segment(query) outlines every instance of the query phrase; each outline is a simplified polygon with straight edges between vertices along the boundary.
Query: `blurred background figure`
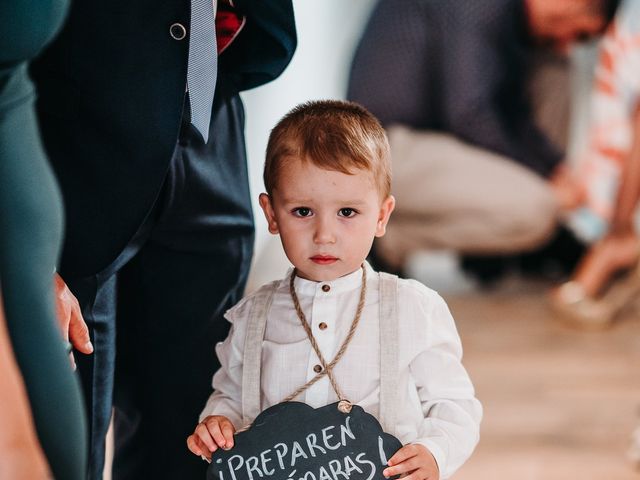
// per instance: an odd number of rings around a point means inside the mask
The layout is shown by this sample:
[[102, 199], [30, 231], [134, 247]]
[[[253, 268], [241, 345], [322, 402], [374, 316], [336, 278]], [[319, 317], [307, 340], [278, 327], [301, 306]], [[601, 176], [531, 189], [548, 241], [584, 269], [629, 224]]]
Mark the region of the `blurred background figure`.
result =
[[[52, 38], [62, 24], [67, 8], [66, 0], [0, 2], [0, 16], [5, 22], [3, 34], [0, 38], [0, 281], [4, 310], [0, 307], [0, 479], [38, 479], [49, 478], [76, 480], [84, 479], [86, 474], [87, 435], [79, 384], [72, 372], [64, 340], [57, 326], [54, 305], [54, 274], [62, 237], [62, 210], [58, 188], [42, 147], [33, 104], [35, 92], [27, 72], [27, 64]], [[34, 437], [29, 409], [32, 413], [38, 439]], [[26, 396], [15, 364], [23, 377]], [[49, 468], [43, 458], [38, 441], [44, 451]]]
[[375, 7], [354, 57], [347, 97], [365, 105], [388, 127], [394, 162], [394, 192], [398, 205], [387, 236], [374, 245], [373, 261], [383, 268], [401, 273], [410, 254], [420, 250], [446, 249], [469, 255], [480, 255], [480, 259], [469, 258], [466, 264], [487, 281], [500, 272], [505, 261], [502, 256], [542, 248], [552, 240], [559, 247], [549, 246], [529, 264], [538, 269], [545, 255], [552, 256], [567, 271], [573, 267], [581, 251], [581, 244], [565, 231], [558, 233], [558, 209], [567, 200], [559, 197], [555, 187], [569, 181], [563, 163], [567, 129], [569, 99], [566, 51], [570, 43], [600, 34], [610, 16], [613, 2], [606, 0], [459, 0], [447, 3], [433, 0], [381, 0]]
[[640, 193], [640, 1], [626, 0], [621, 5], [601, 44], [591, 101], [591, 115], [587, 148], [577, 163], [574, 183], [564, 185], [566, 196], [577, 199], [572, 219], [575, 226], [586, 238], [597, 241], [589, 249], [569, 281], [557, 288], [552, 295], [552, 304], [562, 317], [586, 328], [596, 328], [609, 326], [617, 314], [640, 293], [640, 269], [637, 264], [640, 254], [640, 241], [634, 219]]

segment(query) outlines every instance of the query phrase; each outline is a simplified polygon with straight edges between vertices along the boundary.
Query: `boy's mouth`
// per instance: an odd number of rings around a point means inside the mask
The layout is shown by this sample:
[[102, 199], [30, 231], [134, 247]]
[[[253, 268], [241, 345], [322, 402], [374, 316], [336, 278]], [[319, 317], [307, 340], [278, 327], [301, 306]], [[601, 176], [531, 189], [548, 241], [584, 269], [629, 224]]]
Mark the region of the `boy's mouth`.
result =
[[310, 258], [314, 263], [321, 265], [328, 265], [333, 263], [337, 261], [338, 260], [336, 257], [328, 255], [316, 255]]

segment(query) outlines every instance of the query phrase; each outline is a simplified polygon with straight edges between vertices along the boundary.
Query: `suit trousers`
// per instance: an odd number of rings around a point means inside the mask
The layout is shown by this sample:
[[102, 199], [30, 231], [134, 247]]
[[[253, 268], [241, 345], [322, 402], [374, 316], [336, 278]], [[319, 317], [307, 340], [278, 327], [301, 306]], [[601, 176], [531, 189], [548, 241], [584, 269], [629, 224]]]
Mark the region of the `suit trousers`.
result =
[[385, 236], [376, 241], [377, 252], [391, 267], [402, 268], [411, 253], [422, 250], [452, 250], [465, 254], [503, 254], [520, 252], [535, 248], [546, 241], [552, 234], [556, 226], [558, 210], [554, 195], [545, 180], [534, 172], [504, 157], [468, 144], [449, 134], [411, 130], [405, 127], [391, 127], [389, 133], [393, 162], [393, 193], [396, 198], [396, 209], [390, 219]]
[[[95, 352], [88, 356], [76, 353], [90, 419], [90, 480], [102, 479], [105, 451], [105, 438], [113, 407], [115, 442], [113, 480], [204, 478], [207, 464], [187, 450], [186, 439], [197, 424], [198, 416], [210, 393], [212, 375], [219, 366], [214, 350], [215, 344], [226, 337], [229, 327], [223, 316], [224, 312], [241, 298], [248, 274], [254, 241], [254, 234], [246, 170], [230, 174], [236, 178], [228, 178], [215, 167], [215, 134], [212, 130], [209, 145], [203, 145], [200, 135], [184, 116], [179, 139], [161, 192], [147, 218], [118, 258], [104, 270], [93, 276], [66, 280], [79, 300], [84, 317], [88, 324]], [[246, 202], [242, 198], [234, 218], [234, 208], [221, 200], [220, 189], [234, 189], [246, 191]]]
[[[479, 255], [498, 255], [522, 252], [540, 247], [552, 237], [559, 220], [559, 209], [553, 193], [546, 179], [518, 164], [514, 160], [465, 142], [454, 135], [440, 132], [412, 129], [399, 125], [388, 128], [393, 164], [393, 193], [397, 199], [396, 208], [390, 219], [386, 235], [376, 241], [376, 252], [390, 267], [401, 269], [411, 254], [423, 250], [452, 250], [462, 254]], [[540, 49], [532, 55], [529, 78], [526, 86], [531, 102], [533, 119], [539, 127], [558, 148], [565, 150], [567, 146], [570, 106], [569, 84], [570, 70], [567, 58]]]

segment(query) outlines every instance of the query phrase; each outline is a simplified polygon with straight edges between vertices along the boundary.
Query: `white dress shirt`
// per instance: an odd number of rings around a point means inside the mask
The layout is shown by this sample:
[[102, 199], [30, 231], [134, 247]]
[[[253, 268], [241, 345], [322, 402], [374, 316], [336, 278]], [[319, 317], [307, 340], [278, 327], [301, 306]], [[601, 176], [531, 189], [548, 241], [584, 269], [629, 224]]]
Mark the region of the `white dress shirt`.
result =
[[[427, 447], [436, 459], [442, 479], [446, 479], [467, 460], [479, 440], [479, 425], [482, 415], [482, 407], [474, 395], [474, 389], [461, 361], [462, 349], [454, 321], [445, 303], [440, 296], [417, 281], [400, 279], [398, 283], [399, 359], [398, 384], [401, 388], [397, 395], [399, 401], [395, 434], [402, 443], [419, 443]], [[319, 362], [295, 311], [289, 291], [290, 271], [285, 279], [279, 280], [267, 320], [262, 350], [261, 393], [262, 410], [280, 402], [316, 375], [314, 368]], [[377, 418], [379, 414], [379, 282], [377, 274], [365, 263], [367, 279], [365, 306], [357, 330], [342, 358], [333, 370], [339, 387], [346, 398]], [[362, 272], [358, 271], [332, 281], [316, 282], [297, 277], [294, 282], [299, 301], [326, 362], [331, 361], [349, 331], [359, 301]], [[201, 414], [200, 420], [209, 415], [225, 415], [238, 428], [242, 426], [242, 407], [241, 398], [244, 344], [247, 320], [254, 295], [248, 295], [224, 315], [232, 325], [228, 338], [215, 347], [221, 366], [212, 379], [214, 391]], [[326, 375], [295, 399], [316, 408], [338, 401]]]

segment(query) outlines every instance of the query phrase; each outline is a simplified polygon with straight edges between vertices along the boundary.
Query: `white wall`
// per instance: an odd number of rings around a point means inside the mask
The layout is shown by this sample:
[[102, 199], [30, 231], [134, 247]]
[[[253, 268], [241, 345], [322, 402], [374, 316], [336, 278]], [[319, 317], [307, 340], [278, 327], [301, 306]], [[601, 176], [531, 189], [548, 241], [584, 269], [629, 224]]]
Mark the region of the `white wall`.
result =
[[243, 94], [247, 115], [246, 132], [250, 179], [256, 225], [256, 247], [254, 261], [248, 287], [248, 292], [270, 280], [282, 277], [289, 264], [280, 246], [279, 238], [270, 235], [257, 200], [259, 193], [263, 191], [262, 172], [265, 151], [269, 131], [282, 116], [299, 103], [309, 100], [330, 98], [344, 99], [349, 68], [355, 46], [375, 0], [294, 0], [294, 5], [298, 38], [298, 46], [292, 61], [283, 74], [272, 83]]

